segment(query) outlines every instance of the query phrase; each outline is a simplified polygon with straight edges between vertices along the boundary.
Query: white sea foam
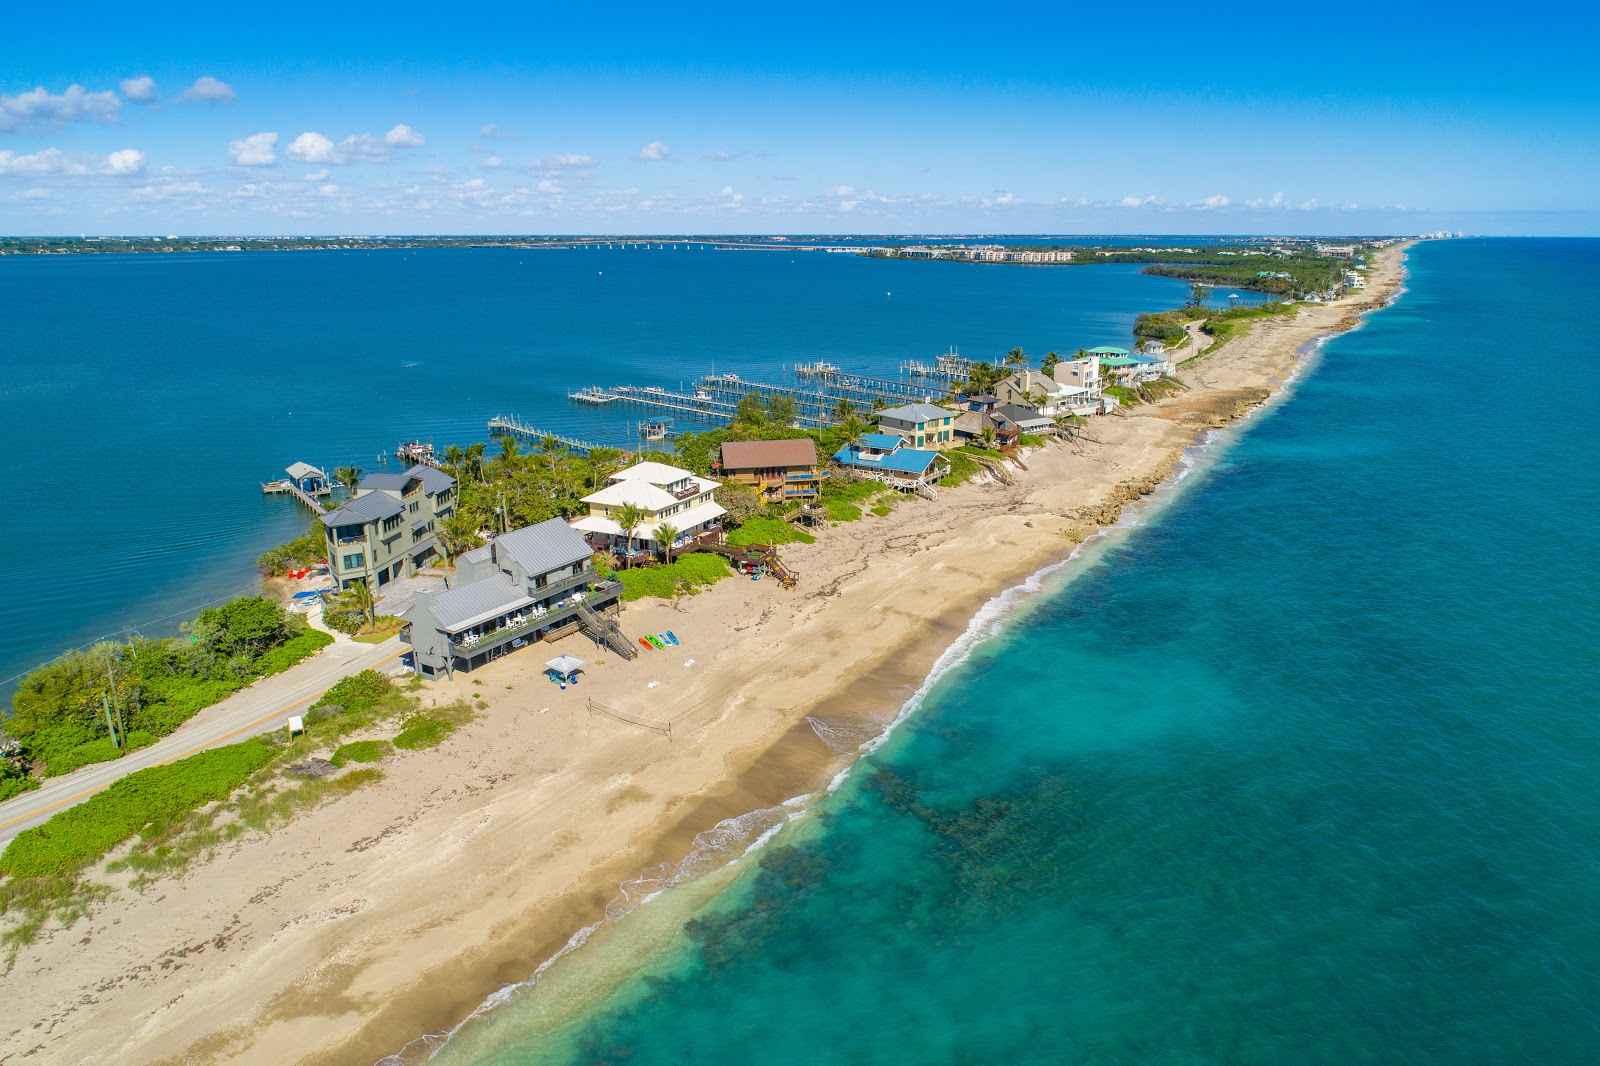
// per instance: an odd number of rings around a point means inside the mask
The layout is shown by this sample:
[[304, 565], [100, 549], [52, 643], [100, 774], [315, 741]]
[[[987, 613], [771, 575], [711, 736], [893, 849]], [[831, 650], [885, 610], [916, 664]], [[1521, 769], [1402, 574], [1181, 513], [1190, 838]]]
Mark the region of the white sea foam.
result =
[[[1317, 336], [1303, 345], [1282, 385], [1262, 404], [1244, 413], [1226, 429], [1205, 430], [1182, 453], [1172, 473], [1148, 498], [1125, 507], [1115, 524], [1099, 529], [1074, 548], [1066, 558], [1042, 568], [984, 603], [961, 634], [938, 657], [926, 677], [881, 731], [860, 731], [810, 715], [806, 720], [822, 742], [837, 754], [857, 756], [830, 779], [824, 794], [837, 793], [863, 759], [880, 749], [904, 722], [918, 710], [939, 681], [963, 664], [978, 646], [1001, 632], [1007, 622], [1036, 599], [1053, 577], [1083, 557], [1084, 550], [1117, 531], [1143, 526], [1149, 513], [1174, 497], [1182, 482], [1240, 437], [1251, 420], [1286, 399], [1315, 365], [1324, 347], [1337, 333]], [[671, 888], [724, 865], [730, 865], [760, 850], [788, 824], [804, 817], [820, 795], [808, 793], [789, 798], [778, 805], [730, 818], [697, 835], [688, 853], [676, 862], [664, 863], [619, 886], [619, 893], [606, 907], [606, 917], [576, 932], [559, 951], [540, 964], [529, 978], [499, 988], [449, 1032], [418, 1037], [399, 1052], [378, 1061], [374, 1066], [413, 1066], [432, 1058], [456, 1033], [535, 986], [559, 960], [583, 946], [604, 925], [615, 923]], [[1403, 284], [1382, 306], [1390, 306], [1405, 290]]]

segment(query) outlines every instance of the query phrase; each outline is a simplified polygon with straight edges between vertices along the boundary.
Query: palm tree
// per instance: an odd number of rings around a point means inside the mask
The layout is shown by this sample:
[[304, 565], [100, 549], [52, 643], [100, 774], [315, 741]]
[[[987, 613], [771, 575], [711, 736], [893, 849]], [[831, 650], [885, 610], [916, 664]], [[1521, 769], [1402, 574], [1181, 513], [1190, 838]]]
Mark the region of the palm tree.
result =
[[500, 438], [501, 453], [499, 457], [503, 466], [513, 466], [521, 453], [520, 443], [514, 436], [507, 434]]
[[1026, 367], [1027, 363], [1026, 355], [1021, 347], [1015, 347], [1006, 354], [1003, 361], [1005, 366], [1010, 367]]
[[589, 484], [591, 491], [597, 490], [602, 479], [615, 471], [619, 462], [625, 454], [621, 449], [606, 447], [598, 447], [589, 451], [588, 462], [590, 469]]
[[376, 619], [375, 608], [376, 600], [369, 585], [365, 579], [358, 579], [350, 587], [350, 592], [355, 604], [368, 618], [369, 624], [373, 629], [376, 625]]
[[980, 435], [980, 439], [984, 447], [988, 449], [993, 449], [997, 435], [995, 427], [991, 424], [983, 426]]
[[349, 496], [353, 496], [356, 488], [365, 473], [364, 469], [353, 465], [338, 467], [334, 472], [334, 480], [345, 486]]
[[452, 444], [445, 448], [442, 458], [444, 465], [459, 478], [461, 474], [467, 455], [466, 451], [458, 445]]
[[483, 480], [483, 458], [486, 448], [485, 442], [476, 442], [466, 450], [465, 459], [467, 472], [476, 480]]
[[644, 519], [644, 512], [638, 505], [631, 503], [625, 503], [619, 508], [614, 516], [619, 526], [626, 536], [630, 569], [632, 563], [633, 539], [637, 529]]
[[844, 437], [844, 443], [848, 445], [855, 443], [866, 430], [866, 424], [852, 412], [844, 421], [840, 427]]
[[447, 563], [451, 562], [461, 554], [481, 543], [481, 538], [478, 534], [478, 522], [476, 518], [462, 511], [457, 511], [441, 523], [439, 541], [445, 552]]
[[847, 399], [841, 397], [835, 404], [832, 410], [833, 420], [837, 423], [843, 423], [854, 415], [854, 405]]
[[1041, 371], [1047, 375], [1051, 375], [1055, 366], [1061, 361], [1061, 357], [1054, 351], [1049, 351], [1043, 358], [1041, 362]]
[[662, 547], [665, 555], [665, 561], [669, 564], [672, 560], [672, 547], [679, 533], [678, 529], [669, 523], [663, 522], [654, 529], [653, 536]]

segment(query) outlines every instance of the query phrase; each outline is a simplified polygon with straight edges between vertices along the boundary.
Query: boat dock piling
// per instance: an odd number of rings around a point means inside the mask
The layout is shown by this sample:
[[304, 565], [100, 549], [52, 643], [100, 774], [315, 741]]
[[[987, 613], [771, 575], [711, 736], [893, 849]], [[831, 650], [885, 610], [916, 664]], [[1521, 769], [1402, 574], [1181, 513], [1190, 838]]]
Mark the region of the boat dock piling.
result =
[[529, 441], [537, 447], [543, 448], [545, 441], [549, 439], [578, 455], [586, 455], [603, 446], [596, 443], [544, 430], [525, 423], [515, 416], [498, 415], [488, 421], [488, 432], [492, 435], [508, 436]]
[[296, 483], [288, 479], [282, 479], [275, 481], [261, 484], [262, 491], [266, 495], [289, 494], [319, 517], [327, 514], [327, 509], [314, 497], [300, 488]]

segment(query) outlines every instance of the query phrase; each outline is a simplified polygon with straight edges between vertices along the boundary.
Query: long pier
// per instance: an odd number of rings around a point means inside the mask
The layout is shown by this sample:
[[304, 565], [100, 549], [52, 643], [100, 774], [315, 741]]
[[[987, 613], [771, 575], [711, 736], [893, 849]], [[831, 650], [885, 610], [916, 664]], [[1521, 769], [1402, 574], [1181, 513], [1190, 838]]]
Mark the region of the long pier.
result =
[[529, 441], [542, 450], [545, 440], [552, 440], [574, 453], [585, 456], [603, 446], [597, 443], [545, 430], [523, 422], [515, 416], [498, 415], [488, 420], [488, 432], [492, 435], [508, 436]]
[[261, 487], [264, 494], [270, 495], [287, 493], [312, 511], [316, 516], [321, 517], [328, 513], [326, 508], [315, 498], [301, 489], [296, 483], [289, 479], [281, 479], [273, 482], [262, 483]]

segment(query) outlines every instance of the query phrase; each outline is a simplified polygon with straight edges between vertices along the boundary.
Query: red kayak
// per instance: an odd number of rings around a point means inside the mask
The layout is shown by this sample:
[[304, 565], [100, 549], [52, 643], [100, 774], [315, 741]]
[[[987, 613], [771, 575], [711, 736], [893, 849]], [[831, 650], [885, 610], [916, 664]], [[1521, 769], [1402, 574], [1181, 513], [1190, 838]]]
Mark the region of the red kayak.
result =
[[651, 642], [646, 639], [641, 637], [638, 641], [641, 645], [648, 649], [654, 650], [655, 646]]

